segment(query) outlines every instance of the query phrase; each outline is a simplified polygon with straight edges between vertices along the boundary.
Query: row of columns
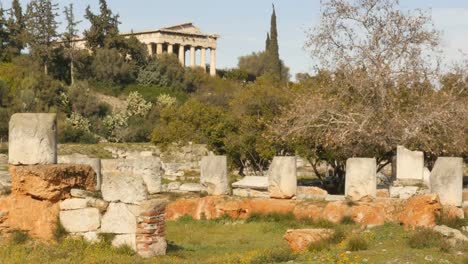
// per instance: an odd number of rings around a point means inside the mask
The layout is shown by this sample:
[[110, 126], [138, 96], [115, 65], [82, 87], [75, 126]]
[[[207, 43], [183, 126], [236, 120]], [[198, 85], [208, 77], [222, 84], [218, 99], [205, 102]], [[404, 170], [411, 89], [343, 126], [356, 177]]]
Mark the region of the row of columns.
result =
[[[199, 66], [206, 70], [206, 48], [200, 47], [202, 48], [197, 48], [194, 46], [189, 46], [190, 54], [190, 67], [196, 67], [196, 50], [199, 49], [201, 50], [201, 55], [200, 62]], [[210, 75], [215, 76], [216, 74], [216, 49], [210, 47]], [[182, 45], [179, 45], [178, 56], [180, 63], [185, 67], [185, 50], [186, 46]], [[163, 54], [163, 43], [156, 43], [156, 55]], [[174, 54], [174, 44], [167, 44], [167, 54]], [[153, 43], [148, 45], [149, 54], [153, 56]]]

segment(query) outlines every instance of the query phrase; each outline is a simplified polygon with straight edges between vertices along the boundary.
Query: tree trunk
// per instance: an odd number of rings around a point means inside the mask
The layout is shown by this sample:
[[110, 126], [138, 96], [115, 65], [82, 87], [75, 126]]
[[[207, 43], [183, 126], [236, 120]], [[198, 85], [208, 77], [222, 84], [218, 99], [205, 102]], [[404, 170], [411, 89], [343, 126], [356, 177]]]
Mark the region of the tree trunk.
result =
[[70, 65], [70, 81], [71, 85], [74, 85], [74, 65], [73, 60], [71, 60]]
[[48, 66], [46, 61], [44, 64], [44, 74], [47, 75], [48, 75]]

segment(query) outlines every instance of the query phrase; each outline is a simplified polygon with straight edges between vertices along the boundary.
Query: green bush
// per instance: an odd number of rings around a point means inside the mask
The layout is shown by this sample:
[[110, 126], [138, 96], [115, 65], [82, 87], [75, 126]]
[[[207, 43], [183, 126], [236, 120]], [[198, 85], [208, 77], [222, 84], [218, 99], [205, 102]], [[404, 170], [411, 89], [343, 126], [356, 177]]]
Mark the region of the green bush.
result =
[[172, 87], [178, 90], [183, 90], [184, 72], [184, 67], [180, 63], [177, 57], [173, 54], [165, 54], [152, 60], [143, 68], [139, 72], [137, 80], [140, 84], [147, 86], [150, 85], [154, 85], [164, 87]]
[[23, 244], [24, 244], [31, 239], [29, 235], [26, 231], [20, 230], [13, 230], [11, 233], [11, 243], [16, 245]]
[[348, 240], [346, 245], [346, 249], [350, 251], [356, 251], [367, 250], [369, 246], [368, 242], [364, 237], [360, 235], [354, 234]]
[[286, 262], [297, 259], [297, 255], [293, 254], [289, 249], [272, 249], [261, 253], [261, 254], [254, 256], [249, 262], [249, 264], [255, 264], [274, 263], [281, 263]]
[[408, 243], [411, 248], [421, 249], [426, 248], [438, 248], [442, 251], [446, 251], [450, 246], [441, 234], [431, 229], [427, 228], [419, 228], [411, 232], [408, 238]]
[[99, 139], [92, 134], [92, 133], [81, 130], [78, 130], [73, 128], [69, 126], [65, 126], [62, 130], [59, 130], [58, 137], [59, 144], [60, 143], [72, 143], [91, 144], [95, 144], [99, 142]]
[[130, 83], [135, 77], [137, 66], [131, 61], [126, 61], [125, 57], [121, 55], [117, 49], [110, 49], [102, 48], [97, 50], [93, 60], [92, 65], [93, 75], [96, 80], [107, 82], [113, 84]]

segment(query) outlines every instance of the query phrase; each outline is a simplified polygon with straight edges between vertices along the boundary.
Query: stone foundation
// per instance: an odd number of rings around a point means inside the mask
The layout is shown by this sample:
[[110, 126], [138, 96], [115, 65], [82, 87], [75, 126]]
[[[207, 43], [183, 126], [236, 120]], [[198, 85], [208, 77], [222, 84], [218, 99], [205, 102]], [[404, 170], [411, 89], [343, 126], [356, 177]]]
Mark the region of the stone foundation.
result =
[[136, 249], [138, 254], [143, 257], [148, 258], [160, 255], [166, 255], [167, 243], [165, 239], [165, 209], [168, 201], [163, 200], [150, 200], [140, 204], [140, 213], [137, 220], [136, 235]]

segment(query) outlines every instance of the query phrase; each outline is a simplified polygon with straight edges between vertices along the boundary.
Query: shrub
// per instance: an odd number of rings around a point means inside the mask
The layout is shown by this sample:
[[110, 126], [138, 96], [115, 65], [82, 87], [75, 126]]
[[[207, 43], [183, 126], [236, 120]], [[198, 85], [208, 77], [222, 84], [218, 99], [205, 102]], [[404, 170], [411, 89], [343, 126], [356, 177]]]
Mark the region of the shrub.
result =
[[140, 70], [137, 80], [140, 84], [148, 86], [149, 85], [154, 85], [166, 87], [173, 87], [177, 89], [181, 89], [184, 78], [184, 67], [181, 65], [176, 56], [169, 54], [165, 54], [158, 57], [151, 61], [147, 66]]
[[293, 222], [296, 220], [294, 214], [290, 213], [285, 214], [279, 213], [274, 213], [262, 214], [254, 213], [250, 215], [249, 216], [246, 220], [247, 223], [254, 222], [277, 222], [275, 223]]
[[273, 263], [278, 263], [287, 262], [293, 260], [297, 258], [297, 255], [293, 254], [289, 249], [274, 249], [270, 250], [267, 250], [253, 257], [249, 262], [249, 264], [254, 264]]
[[345, 216], [341, 219], [340, 223], [346, 225], [351, 225], [355, 224], [355, 223], [354, 219], [350, 216]]
[[17, 245], [26, 243], [30, 238], [29, 234], [25, 231], [21, 230], [13, 230], [11, 233], [11, 243]]
[[359, 235], [355, 234], [356, 235], [352, 235], [348, 240], [346, 245], [346, 249], [350, 251], [356, 251], [367, 250], [369, 245], [368, 246], [368, 241], [363, 237]]
[[59, 219], [57, 221], [56, 229], [54, 231], [54, 236], [55, 240], [59, 242], [63, 240], [68, 234], [68, 233], [65, 229], [61, 223]]
[[99, 142], [99, 139], [92, 134], [92, 133], [85, 131], [76, 129], [70, 126], [65, 126], [64, 128], [59, 131], [58, 137], [58, 141], [61, 143], [72, 143], [91, 144], [95, 144]]
[[424, 248], [438, 248], [442, 251], [446, 251], [450, 247], [448, 243], [441, 234], [431, 229], [425, 228], [418, 228], [412, 232], [408, 238], [408, 243], [411, 248], [421, 249]]
[[444, 225], [453, 228], [457, 229], [461, 229], [463, 227], [468, 225], [468, 220], [467, 218], [463, 219], [456, 217], [450, 217], [446, 214], [442, 213], [443, 214], [438, 215], [436, 219], [437, 226], [438, 225]]
[[127, 83], [133, 80], [135, 76], [136, 69], [136, 65], [131, 62], [127, 62], [117, 49], [107, 49], [103, 48], [97, 50], [92, 64], [93, 75], [96, 80], [103, 81], [110, 83], [118, 84], [123, 83]]

